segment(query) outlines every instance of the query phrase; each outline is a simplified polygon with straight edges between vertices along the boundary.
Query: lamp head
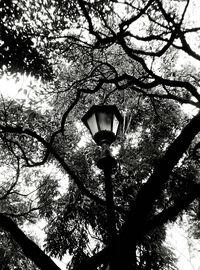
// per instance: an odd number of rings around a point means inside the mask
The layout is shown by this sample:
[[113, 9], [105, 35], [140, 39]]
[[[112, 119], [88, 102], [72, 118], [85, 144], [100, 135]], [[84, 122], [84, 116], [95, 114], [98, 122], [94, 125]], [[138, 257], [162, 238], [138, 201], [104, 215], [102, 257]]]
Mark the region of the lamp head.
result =
[[89, 110], [83, 117], [82, 120], [85, 125], [89, 130], [95, 142], [99, 145], [101, 145], [105, 143], [109, 145], [115, 141], [118, 133], [119, 131], [120, 123], [121, 125], [123, 119], [116, 106], [114, 105], [93, 105]]

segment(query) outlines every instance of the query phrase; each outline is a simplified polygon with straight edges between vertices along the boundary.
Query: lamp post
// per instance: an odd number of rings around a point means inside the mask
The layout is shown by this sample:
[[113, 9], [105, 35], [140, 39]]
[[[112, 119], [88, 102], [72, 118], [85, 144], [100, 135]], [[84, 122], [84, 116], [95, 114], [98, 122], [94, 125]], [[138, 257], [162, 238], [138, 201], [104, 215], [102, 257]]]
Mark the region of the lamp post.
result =
[[101, 156], [97, 163], [97, 167], [104, 171], [105, 185], [106, 202], [107, 210], [107, 219], [108, 235], [110, 259], [109, 265], [111, 270], [116, 269], [115, 262], [116, 254], [112, 251], [116, 249], [115, 248], [117, 232], [116, 228], [115, 215], [113, 195], [112, 178], [112, 170], [116, 167], [117, 163], [115, 159], [111, 154], [110, 150], [110, 146], [116, 139], [122, 119], [122, 117], [115, 105], [95, 105], [83, 116], [82, 120], [85, 125], [89, 130], [94, 140], [102, 149]]

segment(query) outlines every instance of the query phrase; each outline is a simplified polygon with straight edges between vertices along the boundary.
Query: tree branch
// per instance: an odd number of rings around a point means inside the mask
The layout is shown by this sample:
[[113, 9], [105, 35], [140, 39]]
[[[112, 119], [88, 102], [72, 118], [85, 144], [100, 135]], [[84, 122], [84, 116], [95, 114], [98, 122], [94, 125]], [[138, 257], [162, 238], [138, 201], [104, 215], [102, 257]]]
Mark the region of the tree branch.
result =
[[164, 210], [160, 213], [156, 215], [150, 220], [148, 221], [146, 225], [145, 232], [149, 232], [149, 231], [154, 229], [159, 226], [163, 225], [170, 221], [174, 221], [178, 214], [184, 210], [188, 208], [188, 207], [194, 200], [200, 196], [200, 184], [192, 183], [191, 182], [190, 191], [185, 195], [184, 195], [177, 201], [171, 206]]
[[79, 5], [88, 23], [89, 27], [89, 32], [94, 35], [97, 39], [97, 40], [101, 40], [101, 38], [99, 34], [94, 30], [94, 25], [93, 27], [92, 21], [88, 12], [85, 6], [85, 1], [81, 0], [78, 0]]
[[155, 168], [152, 174], [144, 185], [138, 193], [137, 197], [125, 222], [120, 233], [120, 239], [119, 244], [121, 256], [120, 261], [121, 265], [126, 265], [126, 263], [131, 261], [131, 256], [132, 250], [134, 246], [137, 242], [143, 231], [148, 218], [148, 215], [151, 211], [157, 197], [162, 190], [164, 185], [167, 181], [174, 167], [187, 149], [194, 138], [200, 131], [200, 113], [198, 113], [185, 127], [180, 134], [175, 140], [168, 148], [165, 154]]
[[[155, 79], [153, 83], [146, 83], [148, 84], [143, 83], [143, 87], [148, 88], [149, 88], [150, 84], [155, 87], [157, 85], [164, 85], [174, 87], [178, 87], [186, 89], [188, 91], [200, 102], [200, 96], [196, 88], [190, 83], [186, 81], [181, 81], [165, 79], [157, 75], [151, 70], [148, 68], [143, 58], [135, 54], [134, 54], [133, 50], [129, 47], [127, 45], [123, 39], [122, 40], [121, 38], [120, 43], [122, 47], [129, 57], [130, 57], [140, 63], [144, 70], [145, 71], [151, 76], [152, 76], [152, 79]], [[138, 84], [141, 84], [141, 82], [138, 82]], [[133, 80], [136, 80], [134, 77]]]
[[[43, 138], [34, 131], [33, 131], [29, 129], [23, 129], [23, 127], [19, 126], [18, 127], [6, 126], [0, 125], [0, 129], [5, 133], [24, 134], [26, 134], [38, 140], [38, 142], [42, 143], [45, 148], [51, 153], [60, 164], [67, 173], [71, 176], [75, 183], [83, 194], [92, 200], [99, 204], [106, 206], [106, 201], [100, 198], [89, 191], [83, 184], [81, 180], [64, 160], [53, 148], [50, 143], [49, 143]], [[121, 213], [124, 213], [125, 211], [124, 209], [118, 206], [115, 206], [115, 209]]]
[[0, 225], [3, 229], [11, 234], [13, 238], [19, 245], [22, 249], [24, 254], [30, 259], [42, 270], [60, 270], [60, 269], [39, 247], [23, 233], [21, 229], [8, 217], [2, 214], [0, 214]]
[[[139, 244], [142, 240], [141, 235], [143, 235], [147, 234], [152, 230], [167, 223], [167, 222], [174, 221], [176, 217], [180, 214], [180, 212], [186, 209], [194, 200], [200, 196], [200, 184], [196, 184], [195, 182], [189, 182], [190, 184], [190, 188], [187, 194], [183, 196], [171, 206], [161, 212], [153, 217], [144, 224], [144, 230], [138, 238], [137, 240], [137, 244]], [[100, 264], [108, 262], [108, 248], [104, 248], [104, 249], [93, 256], [87, 260], [83, 262], [77, 267], [73, 270], [85, 270], [83, 269], [91, 270], [95, 269]]]
[[133, 16], [129, 19], [122, 22], [119, 26], [120, 28], [120, 32], [123, 32], [124, 30], [125, 25], [127, 27], [132, 23], [139, 19], [142, 15], [144, 15], [146, 11], [154, 1], [155, 0], [149, 0], [145, 7], [142, 9], [140, 11], [136, 16]]

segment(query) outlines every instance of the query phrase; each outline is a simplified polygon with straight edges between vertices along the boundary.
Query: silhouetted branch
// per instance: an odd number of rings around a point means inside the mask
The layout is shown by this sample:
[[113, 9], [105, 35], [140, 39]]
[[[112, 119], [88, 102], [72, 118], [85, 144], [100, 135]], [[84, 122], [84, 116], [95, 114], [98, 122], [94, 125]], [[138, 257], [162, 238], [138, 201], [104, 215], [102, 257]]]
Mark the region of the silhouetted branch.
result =
[[3, 229], [11, 234], [13, 238], [20, 246], [23, 251], [24, 255], [28, 257], [30, 259], [42, 270], [60, 270], [60, 269], [45, 253], [45, 252], [40, 249], [33, 241], [28, 238], [16, 224], [12, 220], [12, 219], [0, 213], [0, 225]]

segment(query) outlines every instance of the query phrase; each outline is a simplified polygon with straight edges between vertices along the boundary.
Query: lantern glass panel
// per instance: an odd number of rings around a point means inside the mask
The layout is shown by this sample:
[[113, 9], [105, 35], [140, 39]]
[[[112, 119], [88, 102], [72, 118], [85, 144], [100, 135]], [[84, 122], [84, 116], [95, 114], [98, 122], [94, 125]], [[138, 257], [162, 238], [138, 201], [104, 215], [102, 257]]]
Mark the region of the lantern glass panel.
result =
[[113, 117], [113, 130], [112, 130], [115, 135], [117, 135], [118, 128], [119, 126], [119, 122], [115, 115]]
[[98, 118], [100, 130], [104, 130], [111, 131], [112, 125], [112, 113], [99, 112], [98, 114]]
[[94, 135], [95, 134], [99, 131], [98, 128], [95, 114], [93, 114], [88, 118], [87, 122], [90, 130], [92, 134], [93, 137]]

